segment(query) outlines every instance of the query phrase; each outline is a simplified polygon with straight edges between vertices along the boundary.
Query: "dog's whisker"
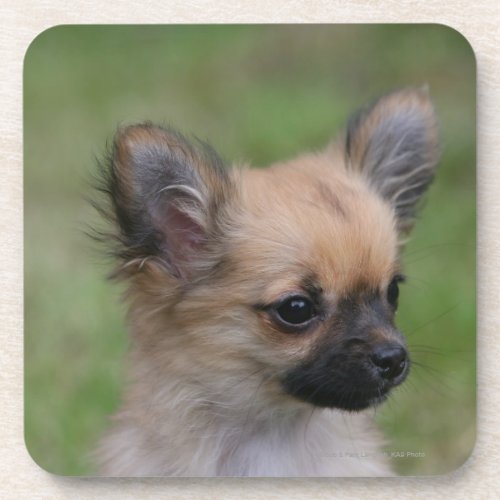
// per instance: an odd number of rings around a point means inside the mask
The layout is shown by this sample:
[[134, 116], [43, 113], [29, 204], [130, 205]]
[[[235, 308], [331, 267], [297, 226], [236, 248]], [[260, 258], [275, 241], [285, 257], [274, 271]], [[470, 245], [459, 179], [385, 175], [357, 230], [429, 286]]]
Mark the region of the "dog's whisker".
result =
[[440, 319], [449, 314], [455, 310], [460, 306], [460, 302], [456, 304], [447, 309], [443, 312], [437, 315], [426, 322], [420, 325], [408, 332], [405, 333], [409, 338], [417, 332], [421, 331], [430, 325], [436, 322]]

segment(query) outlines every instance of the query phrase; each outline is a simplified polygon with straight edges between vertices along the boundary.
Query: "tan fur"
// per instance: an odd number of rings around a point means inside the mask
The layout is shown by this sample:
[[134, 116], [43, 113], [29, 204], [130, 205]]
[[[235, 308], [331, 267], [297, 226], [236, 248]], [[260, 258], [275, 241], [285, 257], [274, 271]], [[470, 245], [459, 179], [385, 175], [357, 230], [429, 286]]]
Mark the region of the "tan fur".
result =
[[[303, 431], [306, 446], [308, 429], [306, 423], [311, 408], [283, 395], [275, 380], [266, 378], [306, 356], [323, 331], [297, 339], [275, 330], [263, 318], [249, 310], [251, 304], [261, 300], [270, 301], [298, 287], [297, 278], [312, 271], [320, 277], [323, 288], [332, 300], [354, 286], [381, 286], [388, 281], [396, 265], [396, 238], [391, 210], [366, 188], [362, 181], [354, 175], [347, 175], [339, 165], [332, 176], [332, 159], [322, 155], [307, 155], [288, 164], [276, 165], [266, 170], [244, 170], [234, 174], [241, 191], [239, 229], [234, 236], [231, 253], [238, 261], [237, 272], [229, 273], [210, 283], [211, 293], [208, 297], [203, 288], [186, 293], [180, 298], [176, 296], [163, 273], [151, 262], [145, 262], [141, 273], [135, 276], [129, 296], [132, 306], [131, 321], [135, 352], [132, 359], [133, 383], [128, 393], [124, 408], [116, 418], [119, 424], [106, 442], [113, 443], [117, 432], [124, 443], [136, 439], [129, 426], [147, 437], [153, 448], [164, 442], [164, 452], [178, 458], [183, 448], [189, 457], [211, 433], [218, 433], [226, 415], [242, 425], [240, 432], [255, 432], [256, 421], [271, 419], [274, 412], [291, 413], [298, 437]], [[318, 475], [341, 474], [389, 473], [378, 454], [374, 465], [370, 459], [351, 460], [328, 458], [332, 471], [318, 469]], [[357, 424], [351, 422], [345, 425], [339, 412], [318, 409], [343, 428], [346, 450], [356, 456], [357, 448], [374, 453], [378, 450], [364, 436], [350, 435]], [[151, 473], [174, 475], [214, 475], [219, 473], [211, 457], [203, 456], [207, 463], [194, 466], [186, 456], [182, 467], [174, 465]], [[134, 458], [116, 470], [116, 456], [102, 470], [102, 474], [135, 475], [142, 470]], [[174, 391], [187, 393], [180, 402], [173, 401], [165, 388], [174, 379], [192, 384]], [[328, 192], [334, 193], [343, 211], [333, 210]], [[252, 409], [246, 397], [257, 392], [260, 404]], [[274, 216], [266, 226], [262, 224], [263, 217], [271, 211]], [[178, 420], [188, 431], [186, 436], [179, 433]], [[240, 475], [250, 473], [252, 469], [242, 469]], [[246, 418], [255, 421], [251, 424], [243, 424]], [[299, 468], [289, 474], [302, 474]], [[122, 461], [128, 452], [121, 450]], [[325, 435], [314, 439], [332, 439]], [[137, 461], [148, 460], [139, 455]], [[288, 173], [283, 183], [283, 172]]]
[[[388, 475], [392, 473], [379, 449], [382, 441], [371, 421], [371, 411], [348, 415], [339, 410], [316, 408], [284, 393], [278, 377], [309, 356], [331, 332], [323, 323], [304, 335], [291, 335], [281, 331], [257, 304], [274, 302], [287, 293], [300, 292], [303, 280], [314, 276], [331, 311], [337, 302], [351, 293], [383, 292], [399, 269], [397, 221], [394, 208], [376, 192], [359, 169], [348, 169], [342, 148], [328, 148], [325, 152], [307, 154], [265, 169], [235, 168], [223, 182], [204, 167], [192, 151], [186, 152], [202, 174], [209, 193], [223, 193], [216, 206], [212, 204], [213, 216], [207, 223], [207, 241], [195, 256], [193, 277], [187, 284], [167, 270], [161, 257], [153, 256], [123, 263], [118, 273], [128, 280], [127, 298], [132, 341], [129, 365], [129, 381], [122, 406], [99, 450], [100, 473], [106, 475], [174, 475], [213, 476], [217, 475], [298, 476]], [[120, 170], [126, 170], [134, 144], [172, 147], [172, 138], [159, 132], [130, 127], [119, 137], [117, 158]], [[351, 161], [359, 161], [359, 147], [371, 123], [364, 124]], [[390, 338], [390, 332], [380, 329], [373, 334], [382, 338]], [[130, 188], [134, 182], [130, 173], [124, 172], [124, 181]], [[174, 150], [185, 148], [174, 141]], [[200, 188], [200, 199], [208, 199]]]

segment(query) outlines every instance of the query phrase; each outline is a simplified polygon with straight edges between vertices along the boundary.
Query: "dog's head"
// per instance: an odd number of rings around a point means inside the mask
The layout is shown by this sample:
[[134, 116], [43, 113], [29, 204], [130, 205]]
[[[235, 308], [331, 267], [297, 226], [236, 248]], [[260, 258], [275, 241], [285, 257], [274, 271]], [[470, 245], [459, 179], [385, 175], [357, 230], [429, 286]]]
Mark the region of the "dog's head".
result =
[[422, 196], [433, 179], [438, 153], [437, 127], [433, 109], [425, 90], [409, 89], [387, 95], [351, 119], [344, 134], [323, 152], [305, 155], [264, 169], [225, 169], [216, 153], [204, 143], [193, 145], [178, 133], [148, 124], [122, 128], [116, 137], [107, 181], [118, 229], [120, 264], [117, 274], [129, 280], [133, 332], [140, 349], [149, 352], [156, 365], [174, 370], [179, 376], [227, 391], [246, 375], [258, 373], [286, 400], [305, 401], [319, 406], [358, 411], [378, 402], [406, 378], [410, 362], [403, 337], [393, 323], [398, 304], [398, 285], [403, 279], [400, 258], [402, 242], [411, 229]]

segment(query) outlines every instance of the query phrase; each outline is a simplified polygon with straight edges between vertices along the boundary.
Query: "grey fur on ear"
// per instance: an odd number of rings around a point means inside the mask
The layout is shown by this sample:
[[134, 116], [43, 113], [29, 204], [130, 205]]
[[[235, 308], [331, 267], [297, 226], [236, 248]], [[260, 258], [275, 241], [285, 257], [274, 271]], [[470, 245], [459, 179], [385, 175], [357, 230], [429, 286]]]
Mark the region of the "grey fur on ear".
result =
[[376, 191], [393, 206], [396, 214], [398, 230], [402, 233], [408, 233], [412, 227], [423, 195], [432, 181], [439, 158], [439, 136], [436, 116], [426, 88], [410, 88], [394, 92], [381, 98], [368, 108], [360, 111], [351, 118], [347, 127], [344, 146], [347, 168], [362, 172]]
[[106, 183], [119, 233], [117, 238], [120, 243], [118, 253], [125, 263], [134, 261], [139, 262], [153, 257], [165, 267], [172, 276], [183, 279], [190, 278], [195, 270], [197, 260], [217, 229], [217, 216], [231, 190], [229, 178], [219, 157], [211, 147], [200, 141], [195, 146], [177, 132], [146, 123], [122, 128], [116, 134], [108, 169]]

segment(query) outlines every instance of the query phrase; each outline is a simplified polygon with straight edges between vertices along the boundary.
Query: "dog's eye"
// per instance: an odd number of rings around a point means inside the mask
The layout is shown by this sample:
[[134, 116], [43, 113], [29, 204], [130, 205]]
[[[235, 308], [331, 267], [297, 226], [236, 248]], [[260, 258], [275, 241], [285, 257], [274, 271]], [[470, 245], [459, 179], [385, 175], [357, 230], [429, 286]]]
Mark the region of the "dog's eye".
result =
[[316, 315], [314, 307], [310, 300], [304, 297], [298, 296], [294, 296], [286, 299], [282, 302], [274, 309], [278, 320], [287, 326], [291, 325], [296, 327], [299, 326], [305, 326]]
[[398, 305], [399, 291], [399, 287], [398, 283], [404, 281], [404, 277], [399, 275], [398, 275], [393, 278], [388, 287], [387, 292], [387, 299], [390, 305], [395, 309], [396, 309]]

